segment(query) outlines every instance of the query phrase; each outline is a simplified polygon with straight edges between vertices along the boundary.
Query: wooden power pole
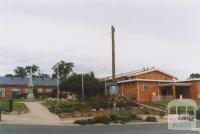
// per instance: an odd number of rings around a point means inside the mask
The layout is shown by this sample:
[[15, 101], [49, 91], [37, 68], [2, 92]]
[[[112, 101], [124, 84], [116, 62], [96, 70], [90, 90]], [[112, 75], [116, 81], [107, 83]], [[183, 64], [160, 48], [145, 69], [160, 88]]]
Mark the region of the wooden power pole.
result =
[[111, 26], [112, 40], [112, 80], [115, 81], [115, 30], [114, 26]]

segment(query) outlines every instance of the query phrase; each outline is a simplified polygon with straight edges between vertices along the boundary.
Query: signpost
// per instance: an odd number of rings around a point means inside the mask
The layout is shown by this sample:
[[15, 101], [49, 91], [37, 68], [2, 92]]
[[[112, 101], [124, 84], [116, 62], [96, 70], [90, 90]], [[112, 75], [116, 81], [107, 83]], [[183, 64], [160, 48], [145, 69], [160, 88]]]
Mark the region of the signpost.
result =
[[109, 81], [109, 95], [114, 95], [113, 109], [114, 114], [117, 110], [116, 103], [116, 96], [118, 93], [118, 87], [116, 82], [115, 81], [111, 81], [110, 83]]
[[116, 82], [114, 81], [112, 81], [108, 83], [109, 87], [109, 95], [114, 95], [118, 94], [118, 87]]

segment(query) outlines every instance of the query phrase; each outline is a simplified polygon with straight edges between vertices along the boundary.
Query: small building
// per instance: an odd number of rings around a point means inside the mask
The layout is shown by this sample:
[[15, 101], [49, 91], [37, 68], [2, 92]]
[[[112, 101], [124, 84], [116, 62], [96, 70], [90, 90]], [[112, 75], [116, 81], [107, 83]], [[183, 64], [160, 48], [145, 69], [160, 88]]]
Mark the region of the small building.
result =
[[[142, 102], [149, 102], [158, 100], [171, 99], [175, 99], [180, 97], [180, 95], [184, 98], [192, 99], [196, 100], [200, 100], [200, 79], [194, 79], [190, 80], [180, 81], [174, 76], [164, 71], [154, 68], [148, 69], [144, 69], [116, 75], [116, 81], [118, 85], [119, 89], [118, 94], [123, 95], [130, 97], [136, 97], [137, 101]], [[107, 77], [101, 80], [111, 81], [113, 77]]]
[[[0, 77], [0, 97], [2, 97], [9, 98], [14, 97], [18, 94], [23, 93], [28, 93], [28, 91], [29, 77]], [[33, 89], [38, 91], [40, 93], [49, 93], [56, 89], [56, 85], [57, 85], [56, 79], [46, 78], [34, 78], [32, 79], [33, 85]]]

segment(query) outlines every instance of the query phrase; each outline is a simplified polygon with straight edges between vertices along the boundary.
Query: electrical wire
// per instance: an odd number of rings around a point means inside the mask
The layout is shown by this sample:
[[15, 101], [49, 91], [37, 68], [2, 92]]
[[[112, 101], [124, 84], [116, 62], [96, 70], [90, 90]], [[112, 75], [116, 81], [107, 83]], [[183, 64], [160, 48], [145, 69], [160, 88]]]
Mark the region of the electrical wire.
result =
[[43, 59], [57, 55], [59, 55], [65, 52], [70, 51], [70, 52], [74, 50], [76, 50], [82, 47], [90, 45], [99, 40], [102, 39], [111, 34], [110, 32], [108, 33], [107, 33], [95, 39], [82, 43], [79, 44], [75, 46], [61, 51], [50, 54], [49, 55], [41, 56], [33, 58], [26, 59], [20, 60], [15, 61], [20, 63], [23, 62], [30, 62], [34, 61], [43, 60]]

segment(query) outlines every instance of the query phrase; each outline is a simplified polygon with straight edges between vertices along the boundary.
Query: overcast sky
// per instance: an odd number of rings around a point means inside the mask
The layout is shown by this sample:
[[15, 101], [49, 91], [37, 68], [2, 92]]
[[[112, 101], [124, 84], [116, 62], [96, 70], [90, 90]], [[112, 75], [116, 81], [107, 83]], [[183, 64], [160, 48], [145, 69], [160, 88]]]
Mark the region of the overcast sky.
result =
[[51, 73], [51, 68], [57, 61], [62, 60], [75, 63], [75, 71], [82, 72], [94, 71], [98, 77], [111, 74], [111, 47], [110, 26], [113, 25], [116, 27], [116, 69], [117, 73], [121, 73], [153, 66], [170, 73], [176, 76], [180, 79], [187, 79], [190, 73], [200, 73], [200, 62], [199, 58], [200, 50], [200, 4], [199, 0], [108, 0], [0, 0], [0, 76], [9, 73], [13, 73], [13, 69], [17, 66], [24, 66], [34, 64], [41, 66], [41, 71], [45, 73]]

